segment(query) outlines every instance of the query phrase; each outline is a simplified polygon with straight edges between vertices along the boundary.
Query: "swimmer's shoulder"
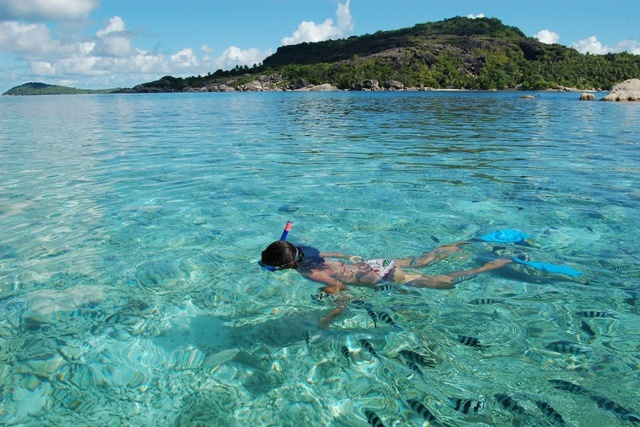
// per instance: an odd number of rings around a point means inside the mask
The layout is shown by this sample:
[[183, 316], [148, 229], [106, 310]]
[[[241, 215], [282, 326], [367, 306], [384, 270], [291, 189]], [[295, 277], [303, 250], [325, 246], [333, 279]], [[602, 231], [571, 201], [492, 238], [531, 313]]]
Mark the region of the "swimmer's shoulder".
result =
[[322, 256], [319, 250], [313, 247], [301, 245], [302, 246], [298, 246], [302, 251], [304, 255], [303, 259], [305, 263], [314, 264], [322, 264], [326, 260]]

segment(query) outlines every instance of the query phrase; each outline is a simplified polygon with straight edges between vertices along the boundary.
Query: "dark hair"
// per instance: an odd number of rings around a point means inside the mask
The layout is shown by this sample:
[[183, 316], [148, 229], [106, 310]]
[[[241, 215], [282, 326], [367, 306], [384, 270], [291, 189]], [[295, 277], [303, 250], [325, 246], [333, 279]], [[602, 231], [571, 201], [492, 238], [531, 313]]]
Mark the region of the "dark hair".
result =
[[296, 254], [297, 250], [294, 245], [285, 241], [279, 240], [270, 244], [262, 253], [261, 258], [261, 262], [265, 265], [273, 267], [282, 267], [296, 261]]

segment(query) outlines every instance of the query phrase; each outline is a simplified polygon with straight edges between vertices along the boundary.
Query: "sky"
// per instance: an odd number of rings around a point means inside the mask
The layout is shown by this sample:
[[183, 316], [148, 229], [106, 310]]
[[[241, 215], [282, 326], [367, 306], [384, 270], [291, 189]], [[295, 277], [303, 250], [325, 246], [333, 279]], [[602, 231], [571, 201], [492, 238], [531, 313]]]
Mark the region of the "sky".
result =
[[24, 83], [34, 81], [86, 89], [130, 87], [169, 75], [180, 77], [203, 75], [220, 69], [227, 70], [237, 66], [259, 64], [283, 45], [343, 38], [408, 27], [421, 23], [437, 21], [457, 16], [476, 18], [487, 17], [500, 19], [504, 24], [517, 27], [527, 35], [546, 43], [557, 43], [595, 54], [626, 51], [640, 55], [640, 0], [298, 0], [0, 0], [0, 93]]

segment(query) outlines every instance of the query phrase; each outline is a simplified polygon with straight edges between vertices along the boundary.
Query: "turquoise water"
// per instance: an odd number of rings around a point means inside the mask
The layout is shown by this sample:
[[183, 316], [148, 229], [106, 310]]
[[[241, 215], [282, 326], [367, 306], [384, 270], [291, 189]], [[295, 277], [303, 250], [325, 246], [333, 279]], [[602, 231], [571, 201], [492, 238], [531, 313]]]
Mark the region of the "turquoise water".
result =
[[[424, 421], [407, 403], [416, 398], [448, 425], [552, 425], [534, 401], [548, 402], [570, 426], [630, 425], [629, 415], [601, 399], [605, 398], [636, 415], [640, 409], [640, 332], [639, 311], [640, 105], [577, 101], [577, 94], [545, 93], [526, 101], [517, 93], [307, 93], [4, 97], [0, 101], [0, 421], [1, 425], [368, 425], [366, 410], [375, 412], [385, 425], [421, 425]], [[368, 258], [416, 256], [444, 243], [467, 239], [501, 228], [518, 228], [532, 235], [536, 248], [507, 245], [499, 253], [524, 253], [532, 260], [568, 265], [585, 273], [576, 280], [510, 269], [477, 277], [450, 290], [410, 289], [406, 292], [352, 289], [351, 296], [367, 300], [365, 306], [353, 304], [327, 331], [317, 327], [317, 321], [334, 306], [311, 299], [320, 287], [291, 271], [268, 273], [255, 264], [264, 246], [278, 238], [287, 219], [295, 223], [288, 240], [328, 251], [344, 251]], [[473, 267], [494, 245], [478, 243], [466, 248], [464, 254], [423, 270], [429, 274]], [[479, 400], [485, 405], [478, 415], [456, 412], [449, 399]], [[433, 364], [414, 372], [399, 351], [410, 350], [426, 355]], [[508, 394], [524, 408], [524, 413], [506, 409], [494, 398], [497, 393]], [[379, 320], [376, 328], [366, 309], [391, 314], [399, 328]], [[558, 389], [548, 380], [564, 380], [584, 387], [590, 393]], [[478, 337], [482, 348], [463, 345], [458, 336]], [[379, 360], [362, 347], [362, 338], [373, 344]], [[581, 311], [603, 312], [608, 317], [582, 317]], [[570, 341], [573, 346], [553, 346], [555, 341]]]

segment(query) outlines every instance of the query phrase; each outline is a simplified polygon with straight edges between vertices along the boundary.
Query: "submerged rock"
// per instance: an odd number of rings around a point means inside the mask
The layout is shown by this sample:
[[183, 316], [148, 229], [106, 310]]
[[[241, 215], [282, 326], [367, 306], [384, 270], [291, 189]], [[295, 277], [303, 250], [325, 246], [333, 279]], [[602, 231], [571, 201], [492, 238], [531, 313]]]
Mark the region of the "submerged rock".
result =
[[609, 94], [602, 98], [603, 101], [640, 101], [640, 79], [630, 79], [615, 85]]

